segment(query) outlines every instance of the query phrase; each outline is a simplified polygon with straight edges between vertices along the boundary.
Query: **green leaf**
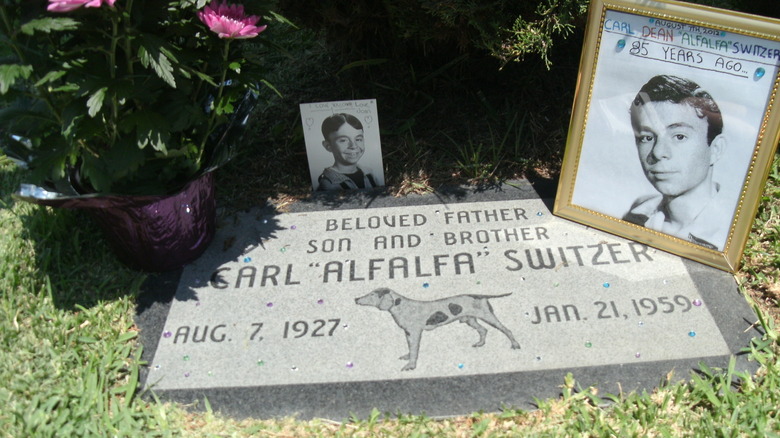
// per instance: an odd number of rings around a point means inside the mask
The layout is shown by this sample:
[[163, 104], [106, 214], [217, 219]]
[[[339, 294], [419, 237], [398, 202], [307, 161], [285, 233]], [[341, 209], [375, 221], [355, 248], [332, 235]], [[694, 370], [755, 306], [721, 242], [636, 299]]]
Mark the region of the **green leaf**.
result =
[[151, 145], [154, 150], [165, 153], [167, 149], [166, 144], [169, 138], [170, 126], [167, 118], [162, 114], [150, 111], [136, 112], [124, 118], [120, 124], [120, 128], [127, 133], [136, 129], [137, 141], [136, 145], [138, 149], [143, 149], [148, 146]]
[[72, 83], [67, 83], [62, 86], [51, 89], [51, 92], [55, 93], [56, 92], [70, 93], [73, 92], [77, 91], [81, 88], [76, 84]]
[[229, 65], [229, 69], [234, 71], [239, 74], [241, 73], [241, 68], [242, 66], [240, 62], [231, 62]]
[[102, 87], [91, 96], [87, 101], [88, 113], [90, 117], [94, 117], [99, 113], [105, 99], [105, 96], [107, 91], [107, 87]]
[[2, 64], [0, 67], [0, 94], [4, 94], [15, 84], [18, 79], [28, 79], [33, 70], [33, 67], [29, 65], [9, 64]]
[[165, 115], [170, 125], [171, 132], [196, 131], [200, 128], [205, 128], [207, 121], [201, 108], [192, 106], [186, 96], [179, 94], [165, 94], [160, 101], [165, 103], [158, 110]]
[[49, 72], [40, 79], [35, 85], [37, 87], [41, 86], [45, 84], [53, 82], [64, 76], [68, 72], [61, 70], [57, 70]]
[[48, 18], [34, 19], [21, 26], [21, 31], [25, 34], [32, 35], [36, 32], [50, 33], [54, 31], [72, 30], [78, 28], [79, 22], [70, 18], [64, 18], [46, 17]]
[[81, 171], [82, 175], [86, 178], [96, 191], [101, 192], [110, 192], [113, 180], [105, 169], [104, 163], [99, 159], [90, 154], [85, 154], [82, 156]]
[[190, 70], [190, 73], [194, 74], [200, 79], [215, 87], [217, 87], [217, 83], [208, 75], [204, 73], [197, 70]]
[[44, 136], [50, 133], [59, 133], [59, 123], [52, 115], [45, 103], [39, 100], [17, 99], [10, 104], [0, 108], [0, 126], [2, 126], [6, 134], [10, 133], [24, 137], [30, 137], [32, 138]]
[[373, 59], [370, 59], [355, 61], [348, 64], [342, 67], [337, 73], [337, 75], [351, 69], [359, 67], [365, 67], [379, 65], [386, 63], [389, 60], [386, 58], [377, 58]]
[[178, 6], [182, 8], [182, 9], [186, 8], [190, 8], [194, 7], [196, 9], [200, 9], [204, 7], [209, 1], [210, 0], [181, 0], [181, 4]]
[[[105, 171], [110, 178], [113, 184], [129, 176], [145, 163], [148, 154], [138, 148], [136, 139], [130, 136], [126, 136], [118, 141], [109, 149], [101, 154], [100, 158], [103, 162]], [[125, 342], [124, 338], [120, 337], [119, 342]]]
[[272, 11], [268, 11], [268, 14], [270, 14], [270, 17], [274, 19], [276, 21], [280, 23], [285, 24], [292, 27], [298, 30], [298, 26], [297, 26], [291, 21], [282, 15], [276, 12]]
[[215, 109], [215, 110], [218, 116], [219, 115], [232, 114], [234, 111], [234, 107], [231, 100], [223, 99], [222, 100], [219, 104]]
[[83, 99], [78, 99], [80, 100], [70, 102], [62, 111], [62, 121], [61, 125], [62, 133], [66, 138], [72, 138], [77, 135], [79, 126], [83, 118], [85, 118], [83, 110]]
[[265, 79], [261, 79], [260, 82], [268, 88], [274, 92], [280, 97], [283, 97], [280, 91], [272, 84], [266, 80]]
[[[173, 74], [174, 69], [168, 57], [161, 51], [161, 46], [141, 45], [139, 48], [138, 55], [143, 66], [148, 68], [150, 65], [160, 78], [174, 88], [176, 88], [176, 83]], [[143, 44], [147, 44], [146, 40]]]
[[138, 333], [134, 331], [124, 333], [117, 338], [117, 343], [121, 343], [126, 342], [137, 337]]

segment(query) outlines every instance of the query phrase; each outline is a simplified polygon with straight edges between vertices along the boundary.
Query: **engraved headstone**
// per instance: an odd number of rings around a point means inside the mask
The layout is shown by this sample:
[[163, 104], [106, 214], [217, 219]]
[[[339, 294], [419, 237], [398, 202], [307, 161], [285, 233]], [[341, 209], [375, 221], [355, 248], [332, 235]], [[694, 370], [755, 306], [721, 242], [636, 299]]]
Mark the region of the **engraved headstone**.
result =
[[[181, 272], [171, 302], [152, 304], [138, 315], [149, 357], [144, 386], [164, 398], [188, 402], [206, 397], [214, 408], [233, 415], [263, 417], [290, 415], [343, 419], [352, 414], [365, 415], [372, 410], [449, 415], [513, 406], [528, 408], [535, 398], [555, 397], [566, 371], [585, 385], [595, 384], [610, 392], [654, 386], [673, 368], [682, 378], [702, 360], [710, 366], [725, 366], [730, 356], [745, 347], [754, 333], [746, 332], [756, 317], [738, 293], [733, 278], [717, 270], [553, 216], [526, 182], [490, 191], [397, 198], [356, 195], [355, 199], [322, 198], [296, 204], [291, 212], [279, 213], [265, 208], [242, 214], [223, 224], [209, 252]], [[158, 281], [156, 292], [166, 288]]]

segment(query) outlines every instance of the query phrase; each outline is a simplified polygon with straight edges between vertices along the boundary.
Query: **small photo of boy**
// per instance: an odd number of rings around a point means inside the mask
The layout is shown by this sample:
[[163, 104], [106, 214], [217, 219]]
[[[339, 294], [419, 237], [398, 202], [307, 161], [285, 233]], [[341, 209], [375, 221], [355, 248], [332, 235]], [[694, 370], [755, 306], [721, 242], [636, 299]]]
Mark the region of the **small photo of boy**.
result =
[[357, 100], [351, 101], [308, 103], [300, 105], [305, 140], [313, 190], [320, 191], [368, 189], [384, 186], [384, 179], [377, 113], [375, 100]]

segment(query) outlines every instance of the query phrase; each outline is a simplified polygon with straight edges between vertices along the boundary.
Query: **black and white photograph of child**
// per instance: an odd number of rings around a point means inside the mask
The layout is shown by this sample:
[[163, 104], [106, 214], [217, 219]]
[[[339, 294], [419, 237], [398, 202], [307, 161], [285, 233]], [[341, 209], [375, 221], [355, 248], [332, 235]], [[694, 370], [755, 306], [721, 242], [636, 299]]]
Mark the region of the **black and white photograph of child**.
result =
[[713, 179], [713, 171], [726, 145], [720, 109], [710, 94], [696, 83], [687, 79], [669, 75], [659, 75], [650, 79], [639, 91], [631, 106], [630, 114], [638, 155], [644, 174], [656, 191], [636, 198], [623, 220], [669, 234], [717, 251], [721, 249], [716, 243], [725, 242], [735, 206], [721, 199], [720, 184]]
[[[623, 126], [617, 131], [602, 129], [592, 131], [587, 150], [593, 154], [584, 158], [578, 181], [580, 192], [575, 189], [575, 200], [586, 207], [628, 222], [670, 235], [709, 249], [720, 251], [725, 247], [752, 148], [750, 133], [746, 135], [739, 128], [728, 124], [729, 116], [723, 114], [716, 98], [698, 82], [676, 75], [658, 74], [634, 83], [634, 94], [622, 93], [622, 102], [607, 120]], [[591, 193], [601, 193], [601, 199], [587, 198], [582, 189], [597, 186]], [[594, 116], [591, 127], [601, 126], [605, 122]], [[611, 113], [596, 110], [594, 115]], [[611, 131], [616, 135], [604, 135]]]
[[[746, 73], [740, 76], [701, 67], [697, 62], [670, 62], [662, 57], [670, 46], [629, 35], [604, 31], [601, 42], [596, 73], [597, 80], [592, 88], [586, 124], [584, 128], [571, 201], [573, 205], [613, 218], [671, 236], [706, 249], [725, 251], [755, 149], [767, 102], [766, 98], [773, 84], [770, 79], [778, 67], [757, 61], [742, 60]], [[640, 29], [648, 22], [641, 17], [610, 11], [609, 20], [630, 22], [632, 28]], [[632, 55], [629, 48], [644, 44], [651, 49], [651, 56]], [[747, 44], [751, 42], [750, 37], [730, 34], [729, 39]], [[716, 62], [718, 54], [702, 54]], [[753, 74], [758, 68], [767, 75]]]
[[376, 102], [372, 100], [311, 103], [301, 104], [300, 107], [313, 190], [321, 191], [369, 189], [384, 186], [384, 179]]

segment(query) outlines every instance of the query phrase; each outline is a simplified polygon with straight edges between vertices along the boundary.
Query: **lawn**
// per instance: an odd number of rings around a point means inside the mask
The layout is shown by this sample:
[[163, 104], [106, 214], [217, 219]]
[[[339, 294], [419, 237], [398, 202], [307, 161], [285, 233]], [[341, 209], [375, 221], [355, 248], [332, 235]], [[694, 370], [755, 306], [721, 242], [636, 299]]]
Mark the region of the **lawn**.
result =
[[[205, 399], [195, 408], [156, 401], [137, 393], [141, 348], [133, 321], [136, 300], [146, 276], [116, 263], [94, 225], [80, 212], [49, 209], [20, 202], [11, 196], [25, 175], [6, 158], [0, 156], [0, 406], [0, 436], [408, 436], [514, 436], [521, 435], [568, 436], [763, 436], [780, 434], [780, 335], [775, 326], [780, 316], [780, 157], [775, 159], [737, 279], [745, 296], [759, 308], [766, 336], [755, 340], [748, 354], [761, 365], [756, 375], [738, 375], [730, 369], [704, 371], [678, 383], [660, 382], [657, 391], [607, 395], [594, 388], [581, 388], [571, 376], [561, 376], [561, 397], [539, 401], [538, 410], [524, 411], [508, 407], [501, 412], [442, 419], [374, 412], [369, 418], [346, 419], [342, 424], [326, 420], [299, 421], [294, 418], [238, 421], [213, 413]], [[218, 173], [220, 213], [227, 216], [267, 198], [278, 205], [306, 195], [309, 189], [296, 103], [370, 97], [379, 99], [389, 190], [396, 195], [430, 191], [442, 183], [483, 183], [523, 176], [555, 181], [562, 153], [577, 67], [578, 42], [559, 48], [549, 73], [541, 62], [476, 71], [482, 60], [459, 58], [413, 68], [406, 64], [367, 63], [340, 71], [348, 63], [311, 35], [292, 33], [285, 38], [285, 51], [267, 55], [269, 65], [284, 65], [268, 78], [282, 95], [269, 91], [257, 113], [243, 153]]]

